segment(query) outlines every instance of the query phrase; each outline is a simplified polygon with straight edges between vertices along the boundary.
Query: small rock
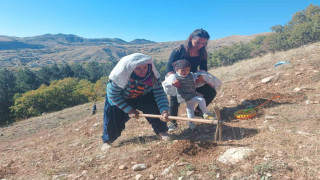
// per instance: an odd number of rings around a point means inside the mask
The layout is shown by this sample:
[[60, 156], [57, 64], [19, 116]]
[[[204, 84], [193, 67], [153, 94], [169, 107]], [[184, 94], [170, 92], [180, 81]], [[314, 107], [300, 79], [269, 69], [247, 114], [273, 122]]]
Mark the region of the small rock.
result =
[[94, 124], [93, 127], [96, 127], [100, 125], [102, 123], [98, 122]]
[[135, 177], [135, 180], [139, 180], [143, 177], [142, 176], [141, 174], [137, 174]]
[[274, 127], [270, 126], [269, 125], [269, 130], [273, 132], [277, 131], [276, 130]]
[[266, 176], [271, 177], [273, 175], [271, 173], [267, 173]]
[[193, 174], [195, 172], [193, 171], [187, 171], [186, 175], [189, 176]]
[[310, 104], [310, 100], [306, 100], [305, 103], [306, 105]]
[[300, 135], [308, 136], [312, 134], [306, 132], [300, 131], [295, 132]]
[[124, 165], [122, 165], [118, 167], [120, 168], [118, 169], [123, 170], [128, 168]]
[[151, 180], [155, 179], [153, 175], [154, 174], [150, 174], [149, 179]]
[[260, 81], [263, 83], [267, 83], [271, 81], [274, 77], [275, 76], [272, 76], [265, 78]]
[[276, 117], [274, 116], [265, 115], [265, 119], [270, 120], [270, 119], [274, 119]]
[[302, 91], [300, 90], [302, 89], [297, 87], [292, 90], [295, 92], [297, 92]]
[[189, 164], [188, 162], [180, 162], [182, 163], [178, 163], [177, 166], [183, 166]]
[[161, 175], [165, 175], [169, 173], [169, 171], [176, 165], [173, 164], [171, 165], [162, 172]]
[[146, 165], [144, 164], [135, 164], [134, 167], [133, 165], [131, 169], [135, 171], [140, 171], [146, 169]]

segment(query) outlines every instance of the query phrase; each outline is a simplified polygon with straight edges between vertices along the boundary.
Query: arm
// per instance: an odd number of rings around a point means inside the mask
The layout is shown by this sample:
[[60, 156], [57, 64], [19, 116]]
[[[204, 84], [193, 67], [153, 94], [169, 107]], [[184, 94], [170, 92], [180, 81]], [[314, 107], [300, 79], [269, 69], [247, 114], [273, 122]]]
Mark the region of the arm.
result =
[[160, 82], [158, 85], [154, 86], [152, 91], [153, 91], [155, 99], [156, 102], [159, 110], [161, 114], [165, 111], [168, 111], [168, 103], [169, 105], [168, 101], [167, 96], [164, 91], [162, 86], [161, 83], [160, 79], [158, 79], [158, 82]]
[[200, 70], [208, 71], [207, 70], [207, 60], [200, 60]]
[[121, 94], [124, 89], [121, 88], [114, 83], [113, 82], [109, 82], [107, 85], [107, 94], [108, 100], [109, 100], [116, 106], [120, 109], [127, 113], [129, 113], [129, 111], [133, 110], [133, 107], [129, 105], [126, 101], [126, 100]]

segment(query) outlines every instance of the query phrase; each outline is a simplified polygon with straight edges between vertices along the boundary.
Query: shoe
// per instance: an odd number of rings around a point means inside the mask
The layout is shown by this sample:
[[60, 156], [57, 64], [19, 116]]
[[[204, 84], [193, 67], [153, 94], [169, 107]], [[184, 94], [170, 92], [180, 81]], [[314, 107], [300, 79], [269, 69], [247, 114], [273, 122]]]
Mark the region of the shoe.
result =
[[211, 113], [206, 113], [208, 114], [203, 114], [203, 119], [207, 119], [210, 120], [216, 119], [216, 118], [215, 114]]
[[195, 124], [192, 122], [188, 122], [189, 129], [193, 132], [195, 132], [199, 131]]
[[104, 143], [101, 148], [102, 151], [106, 151], [112, 147], [110, 143]]
[[171, 122], [171, 124], [169, 124], [168, 129], [169, 127], [168, 132], [172, 132], [177, 130], [178, 124], [175, 122]]
[[166, 132], [161, 132], [160, 134], [159, 132], [160, 139], [166, 141], [172, 140], [171, 139], [171, 135]]

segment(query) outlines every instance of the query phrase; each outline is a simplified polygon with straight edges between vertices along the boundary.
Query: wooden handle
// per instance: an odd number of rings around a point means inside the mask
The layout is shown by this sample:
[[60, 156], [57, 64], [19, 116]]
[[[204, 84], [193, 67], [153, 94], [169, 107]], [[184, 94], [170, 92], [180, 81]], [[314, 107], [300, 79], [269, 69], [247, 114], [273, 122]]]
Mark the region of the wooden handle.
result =
[[254, 108], [255, 109], [257, 109], [261, 107], [266, 104], [272, 100], [276, 98], [280, 98], [280, 96], [277, 96], [277, 95], [273, 97], [264, 103]]
[[[171, 120], [175, 120], [188, 121], [202, 123], [213, 124], [217, 124], [218, 122], [218, 120], [209, 120], [201, 119], [189, 118], [179, 117], [173, 116], [169, 116], [167, 117]], [[145, 114], [139, 114], [139, 117], [144, 117], [159, 118], [161, 117], [161, 115]]]

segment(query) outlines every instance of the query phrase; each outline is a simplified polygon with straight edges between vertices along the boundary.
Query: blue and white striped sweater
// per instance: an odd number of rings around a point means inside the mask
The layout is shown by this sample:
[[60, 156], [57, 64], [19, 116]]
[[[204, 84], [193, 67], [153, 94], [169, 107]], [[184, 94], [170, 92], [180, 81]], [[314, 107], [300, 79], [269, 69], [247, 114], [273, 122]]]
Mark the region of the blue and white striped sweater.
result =
[[[123, 89], [115, 84], [115, 83], [111, 81], [107, 85], [107, 92], [108, 100], [111, 105], [114, 105], [121, 109], [125, 112], [128, 113], [131, 109], [132, 111], [133, 107], [129, 105], [126, 101], [131, 93], [132, 89], [130, 86], [130, 82], [128, 83], [124, 89]], [[168, 110], [168, 102], [167, 97], [165, 93], [161, 84], [160, 80], [158, 80], [158, 84], [154, 86], [146, 86], [146, 87], [143, 92], [143, 95], [153, 92], [154, 94], [155, 100], [159, 109], [159, 110], [161, 114], [164, 110]]]

